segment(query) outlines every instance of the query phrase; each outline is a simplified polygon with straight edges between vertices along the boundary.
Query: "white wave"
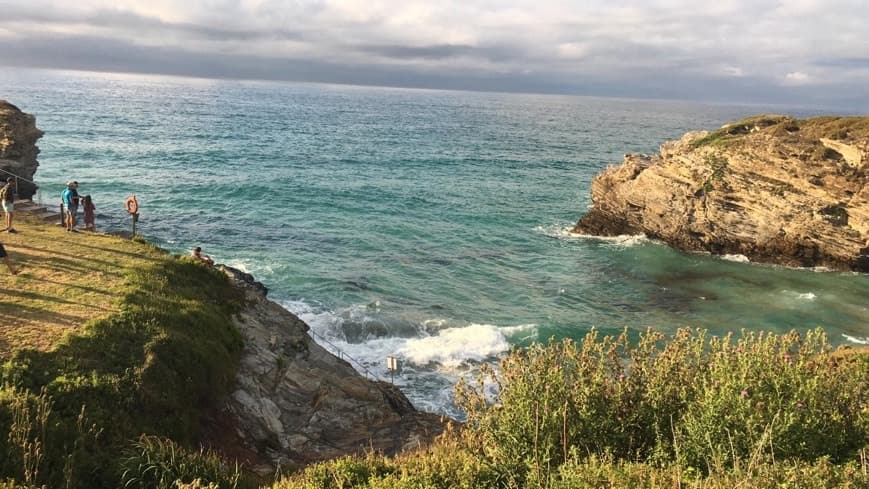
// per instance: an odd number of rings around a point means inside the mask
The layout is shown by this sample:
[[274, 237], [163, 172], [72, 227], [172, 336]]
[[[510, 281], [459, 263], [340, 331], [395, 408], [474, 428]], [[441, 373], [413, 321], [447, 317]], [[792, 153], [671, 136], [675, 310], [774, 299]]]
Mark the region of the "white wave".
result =
[[467, 326], [443, 329], [435, 335], [427, 337], [408, 339], [398, 353], [408, 361], [416, 365], [423, 366], [433, 363], [439, 364], [448, 368], [456, 368], [470, 361], [479, 362], [508, 351], [510, 346], [506, 336], [534, 326], [526, 325], [510, 328], [500, 328], [496, 326], [487, 324], [472, 324]]
[[355, 305], [336, 312], [312, 305], [303, 300], [295, 301], [286, 301], [282, 305], [308, 324], [315, 333], [326, 338], [343, 351], [357, 357], [362, 364], [379, 365], [386, 355], [393, 355], [414, 365], [453, 370], [470, 362], [479, 362], [509, 351], [511, 340], [518, 341], [536, 338], [536, 325], [532, 324], [504, 327], [488, 324], [475, 324], [450, 326], [450, 320], [442, 318], [430, 318], [420, 322], [416, 337], [386, 336], [368, 338], [363, 342], [347, 342], [342, 328], [349, 323], [355, 325], [382, 321], [370, 314], [380, 311], [364, 305]]
[[612, 244], [621, 247], [630, 247], [654, 242], [644, 235], [621, 235], [609, 237], [574, 233], [572, 225], [566, 226], [562, 224], [548, 226], [537, 226], [532, 230], [545, 234], [546, 236], [558, 239], [579, 241], [588, 240], [600, 241]]
[[245, 261], [236, 259], [234, 260], [230, 260], [226, 262], [226, 265], [239, 270], [245, 273], [251, 273], [251, 271], [248, 267]]
[[726, 261], [730, 261], [740, 263], [750, 263], [750, 259], [746, 256], [741, 254], [725, 254], [721, 255], [721, 259]]
[[843, 337], [849, 342], [861, 345], [869, 345], [869, 337], [859, 337], [851, 336], [846, 334], [842, 334]]
[[796, 299], [800, 300], [809, 301], [813, 301], [818, 297], [812, 292], [807, 292], [803, 293], [794, 291], [786, 290], [781, 291], [785, 296]]
[[[533, 324], [502, 327], [490, 324], [456, 324], [449, 319], [436, 317], [420, 320], [414, 337], [396, 335], [374, 336], [362, 340], [347, 341], [344, 328], [354, 328], [368, 324], [383, 324], [382, 311], [370, 305], [355, 305], [336, 311], [303, 300], [286, 301], [281, 304], [309, 325], [318, 344], [348, 361], [362, 374], [370, 373], [383, 380], [392, 380], [404, 392], [417, 408], [461, 418], [462, 413], [458, 411], [453, 399], [453, 387], [460, 378], [476, 378], [480, 363], [487, 362], [495, 366], [498, 357], [509, 351], [511, 343], [536, 340], [537, 326]], [[386, 356], [398, 357], [400, 369], [396, 374], [386, 369]], [[401, 334], [407, 334], [410, 330], [404, 328]]]

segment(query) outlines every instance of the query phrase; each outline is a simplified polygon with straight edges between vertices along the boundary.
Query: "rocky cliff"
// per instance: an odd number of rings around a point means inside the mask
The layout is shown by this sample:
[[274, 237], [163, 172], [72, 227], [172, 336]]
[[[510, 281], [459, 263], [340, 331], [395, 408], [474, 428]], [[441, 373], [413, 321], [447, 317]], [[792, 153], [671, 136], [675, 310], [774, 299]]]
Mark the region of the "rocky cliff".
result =
[[754, 116], [714, 131], [688, 133], [678, 141], [663, 143], [658, 155], [627, 154], [623, 163], [609, 168], [595, 177], [592, 187], [592, 207], [574, 228], [574, 232], [595, 235], [644, 234], [686, 251], [706, 251], [718, 254], [741, 254], [754, 261], [796, 266], [822, 266], [836, 269], [869, 272], [869, 186], [869, 117], [822, 117], [800, 120], [785, 116]]
[[237, 386], [223, 412], [231, 418], [226, 424], [231, 431], [229, 444], [224, 433], [216, 445], [240, 444], [255, 455], [261, 472], [274, 473], [275, 467], [292, 468], [308, 463], [373, 449], [390, 454], [426, 444], [443, 430], [443, 424], [438, 416], [417, 411], [400, 391], [389, 383], [369, 380], [359, 374], [350, 364], [327, 351], [310, 338], [308, 325], [287, 310], [266, 298], [266, 290], [249, 276], [227, 267], [225, 270], [237, 286], [245, 288], [248, 305], [236, 319], [236, 324], [243, 336], [245, 345], [237, 377]]
[[[4, 100], [0, 100], [0, 169], [28, 180], [32, 181], [38, 166], [37, 157], [39, 149], [36, 145], [37, 140], [42, 137], [43, 132], [36, 127], [34, 115], [24, 113], [14, 105]], [[18, 180], [18, 197], [24, 199], [30, 199], [36, 191], [36, 186], [24, 180]], [[9, 175], [0, 171], [0, 179], [5, 180]]]

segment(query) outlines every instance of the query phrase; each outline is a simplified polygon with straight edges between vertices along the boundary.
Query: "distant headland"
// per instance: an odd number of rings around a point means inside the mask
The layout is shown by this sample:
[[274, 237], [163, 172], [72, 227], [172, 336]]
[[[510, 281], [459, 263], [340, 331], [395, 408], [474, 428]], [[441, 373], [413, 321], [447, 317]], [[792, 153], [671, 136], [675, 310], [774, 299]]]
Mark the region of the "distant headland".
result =
[[689, 132], [679, 140], [662, 144], [659, 155], [628, 154], [621, 165], [612, 166], [595, 177], [591, 190], [593, 207], [578, 222], [573, 232], [596, 235], [643, 234], [685, 251], [703, 251], [723, 255], [741, 255], [753, 261], [801, 267], [818, 267], [869, 272], [869, 171], [869, 117], [817, 117], [803, 120], [781, 115], [761, 115], [728, 124], [717, 130]]

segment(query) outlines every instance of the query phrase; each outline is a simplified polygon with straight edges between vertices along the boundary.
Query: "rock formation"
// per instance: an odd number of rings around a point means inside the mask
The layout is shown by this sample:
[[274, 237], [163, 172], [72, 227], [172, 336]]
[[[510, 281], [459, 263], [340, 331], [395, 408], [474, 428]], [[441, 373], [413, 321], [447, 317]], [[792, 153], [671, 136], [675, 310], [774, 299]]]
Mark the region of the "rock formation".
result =
[[757, 116], [727, 125], [716, 131], [687, 133], [681, 140], [663, 143], [659, 155], [626, 155], [624, 163], [609, 168], [595, 177], [592, 187], [592, 207], [574, 228], [574, 232], [595, 235], [643, 234], [685, 251], [706, 251], [717, 254], [741, 254], [754, 261], [806, 267], [815, 266], [869, 272], [869, 190], [867, 186], [869, 158], [869, 117], [822, 117], [800, 120], [785, 116]]
[[[8, 176], [7, 172], [27, 180], [32, 181], [38, 166], [37, 157], [39, 149], [36, 145], [37, 140], [42, 137], [43, 132], [35, 127], [35, 116], [21, 112], [16, 106], [4, 100], [0, 100], [0, 171], [0, 179], [5, 180]], [[24, 180], [19, 180], [17, 192], [18, 197], [22, 199], [31, 199], [37, 188], [34, 184]]]
[[263, 473], [274, 473], [275, 467], [292, 468], [303, 464], [372, 449], [392, 453], [426, 444], [444, 428], [439, 416], [417, 411], [402, 393], [390, 383], [369, 380], [358, 373], [350, 364], [327, 351], [312, 340], [308, 325], [287, 310], [266, 298], [264, 289], [249, 276], [226, 266], [224, 269], [236, 285], [245, 289], [248, 304], [235, 321], [243, 336], [245, 345], [237, 377], [237, 386], [224, 410], [233, 418], [229, 424], [240, 442], [256, 454]]

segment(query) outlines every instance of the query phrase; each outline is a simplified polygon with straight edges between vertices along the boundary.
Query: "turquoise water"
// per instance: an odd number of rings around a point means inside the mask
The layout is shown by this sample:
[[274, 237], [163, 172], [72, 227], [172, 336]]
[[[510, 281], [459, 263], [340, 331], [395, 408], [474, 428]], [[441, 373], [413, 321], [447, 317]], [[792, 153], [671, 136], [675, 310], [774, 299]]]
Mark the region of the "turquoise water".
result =
[[802, 117], [812, 112], [779, 107], [754, 107], [576, 97], [455, 92], [10, 70], [0, 73], [0, 95], [35, 116], [45, 133], [37, 176], [43, 202], [55, 205], [66, 180], [79, 180], [81, 192], [94, 195], [98, 227], [125, 228], [123, 199], [135, 192], [141, 204], [140, 232], [179, 254], [199, 245], [218, 260], [249, 271], [271, 288], [271, 297], [302, 316], [317, 332], [385, 378], [385, 355], [397, 355], [405, 367], [396, 380], [419, 407], [452, 412], [450, 397], [453, 380], [516, 345], [556, 337], [581, 337], [591, 326], [610, 331], [696, 326], [718, 331], [745, 328], [778, 331], [825, 326], [834, 342], [866, 342], [869, 335], [869, 277], [857, 274], [784, 269], [681, 253], [637, 237], [604, 240], [570, 235], [567, 231], [588, 206], [591, 177], [629, 152], [655, 152], [659, 144], [694, 129], [716, 126], [758, 112], [788, 112]]

